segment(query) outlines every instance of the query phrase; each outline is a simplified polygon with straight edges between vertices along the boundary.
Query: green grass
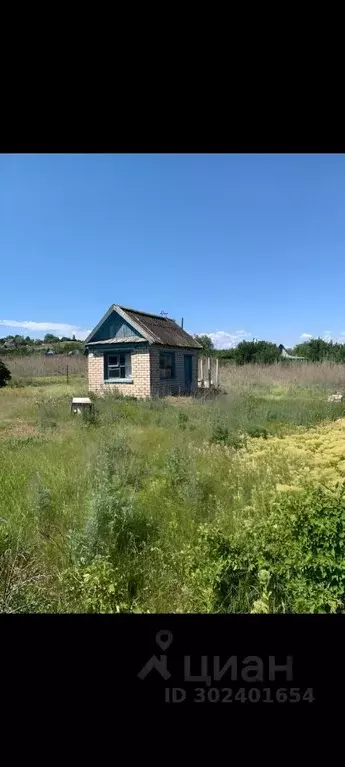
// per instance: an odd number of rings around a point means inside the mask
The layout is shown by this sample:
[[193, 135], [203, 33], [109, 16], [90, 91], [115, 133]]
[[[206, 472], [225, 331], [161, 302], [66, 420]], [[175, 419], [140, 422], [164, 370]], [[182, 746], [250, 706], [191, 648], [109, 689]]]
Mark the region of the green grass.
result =
[[[327, 404], [327, 390], [321, 386], [265, 385], [237, 387], [213, 401], [182, 398], [146, 402], [110, 396], [97, 400], [95, 422], [70, 414], [70, 397], [88, 394], [85, 377], [72, 377], [69, 384], [50, 379], [38, 385], [0, 389], [0, 605], [2, 611], [108, 612], [125, 611], [171, 612], [226, 610], [239, 612], [258, 609], [256, 603], [267, 605], [269, 610], [298, 609], [302, 601], [291, 595], [282, 575], [273, 597], [269, 596], [271, 586], [258, 577], [266, 562], [264, 532], [258, 527], [261, 550], [250, 549], [251, 526], [263, 523], [277, 499], [276, 483], [293, 484], [293, 465], [269, 451], [270, 435], [282, 437], [345, 416], [345, 405]], [[268, 452], [269, 458], [252, 459], [248, 443]], [[310, 608], [322, 611], [323, 599], [314, 597]], [[228, 569], [231, 550], [240, 570]], [[340, 597], [331, 597], [326, 602], [338, 610]]]
[[300, 386], [280, 387], [257, 386], [247, 390], [236, 390], [218, 398], [215, 403], [215, 408], [226, 420], [232, 430], [246, 431], [250, 428], [263, 428], [272, 434], [285, 434], [292, 431], [297, 427], [307, 427], [345, 415], [345, 401], [336, 405], [327, 401], [329, 391], [321, 387], [304, 387]]

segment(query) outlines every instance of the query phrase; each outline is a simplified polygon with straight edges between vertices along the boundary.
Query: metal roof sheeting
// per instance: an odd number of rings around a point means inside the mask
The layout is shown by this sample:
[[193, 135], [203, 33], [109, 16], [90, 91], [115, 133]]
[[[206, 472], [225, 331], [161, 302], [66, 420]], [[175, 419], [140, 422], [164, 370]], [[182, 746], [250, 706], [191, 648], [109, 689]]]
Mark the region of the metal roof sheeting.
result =
[[115, 344], [131, 343], [142, 343], [146, 341], [146, 339], [135, 336], [129, 336], [127, 337], [116, 337], [104, 340], [93, 342], [89, 342], [88, 346], [89, 345]]
[[281, 353], [281, 357], [285, 358], [284, 359], [300, 360], [304, 360], [307, 358], [303, 357], [294, 355], [290, 355], [282, 344], [280, 344], [279, 348]]
[[202, 348], [200, 344], [173, 320], [169, 318], [157, 315], [141, 312], [131, 309], [119, 307], [126, 315], [129, 321], [133, 321], [142, 328], [143, 332], [148, 332], [152, 337], [154, 343], [166, 346], [190, 348]]
[[[85, 340], [85, 346], [121, 343], [136, 343], [145, 340], [152, 344], [174, 347], [180, 347], [194, 349], [200, 349], [203, 347], [190, 335], [172, 319], [162, 316], [122, 307], [114, 303]], [[124, 337], [114, 337], [97, 341], [91, 341], [108, 318], [112, 312], [116, 313], [143, 337], [132, 336]]]

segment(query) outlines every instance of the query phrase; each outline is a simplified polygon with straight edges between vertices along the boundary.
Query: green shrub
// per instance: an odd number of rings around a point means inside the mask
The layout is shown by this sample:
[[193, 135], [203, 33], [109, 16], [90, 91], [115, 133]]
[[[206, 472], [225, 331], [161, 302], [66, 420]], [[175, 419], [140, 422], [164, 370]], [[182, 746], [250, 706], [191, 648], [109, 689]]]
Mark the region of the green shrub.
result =
[[100, 426], [100, 414], [98, 409], [94, 406], [90, 408], [88, 407], [82, 409], [82, 416], [83, 424], [87, 426]]
[[188, 416], [185, 412], [181, 411], [178, 414], [178, 424], [180, 429], [185, 430], [189, 419], [188, 420]]
[[234, 612], [256, 612], [261, 607], [260, 611], [298, 613], [304, 612], [313, 613], [343, 612], [345, 607], [345, 490], [342, 486], [335, 491], [319, 489], [309, 489], [282, 495], [281, 499], [275, 502], [265, 518], [260, 518], [239, 528], [232, 538], [227, 539], [218, 532], [210, 536], [210, 543], [213, 553], [222, 560], [222, 567], [215, 588], [215, 610]]
[[6, 385], [11, 379], [11, 374], [9, 370], [0, 358], [0, 388], [6, 386]]
[[238, 424], [232, 424], [232, 430], [230, 431], [228, 424], [218, 417], [213, 426], [210, 441], [211, 444], [215, 444], [226, 445], [236, 450], [240, 449], [244, 444], [244, 437], [238, 433]]
[[61, 592], [60, 603], [60, 610], [90, 613], [115, 613], [129, 610], [128, 588], [125, 578], [106, 556], [96, 556], [91, 562], [85, 565], [79, 564], [64, 571], [60, 576], [60, 588]]
[[214, 425], [211, 437], [211, 443], [222, 444], [227, 444], [229, 439], [229, 429], [227, 425], [220, 423], [222, 422], [218, 422]]
[[268, 432], [266, 428], [260, 427], [255, 428], [255, 427], [250, 428], [250, 426], [247, 430], [247, 435], [250, 437], [254, 438], [258, 438], [263, 437], [261, 438], [267, 439], [268, 435]]
[[[90, 510], [81, 539], [84, 557], [91, 559], [96, 555], [105, 555], [116, 563], [120, 554], [135, 555], [156, 536], [156, 526], [142, 511], [136, 502], [135, 476], [136, 472], [136, 458], [123, 435], [116, 435], [110, 444], [103, 447], [95, 477], [95, 484], [90, 503]], [[140, 462], [140, 470], [144, 472], [144, 465]], [[132, 482], [127, 482], [129, 474]]]
[[183, 452], [179, 447], [175, 446], [170, 451], [167, 456], [165, 464], [164, 474], [172, 488], [177, 489], [187, 480], [189, 471], [186, 457]]

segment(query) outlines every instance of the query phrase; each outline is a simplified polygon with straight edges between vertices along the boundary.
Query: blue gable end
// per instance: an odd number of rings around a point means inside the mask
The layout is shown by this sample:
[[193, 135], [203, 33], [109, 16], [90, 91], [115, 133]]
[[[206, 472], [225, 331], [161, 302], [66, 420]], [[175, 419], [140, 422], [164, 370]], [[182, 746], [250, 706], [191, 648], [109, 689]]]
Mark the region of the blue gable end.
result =
[[114, 311], [105, 321], [95, 334], [91, 340], [94, 342], [105, 340], [112, 338], [125, 338], [132, 337], [143, 338], [139, 332], [132, 327], [121, 317]]

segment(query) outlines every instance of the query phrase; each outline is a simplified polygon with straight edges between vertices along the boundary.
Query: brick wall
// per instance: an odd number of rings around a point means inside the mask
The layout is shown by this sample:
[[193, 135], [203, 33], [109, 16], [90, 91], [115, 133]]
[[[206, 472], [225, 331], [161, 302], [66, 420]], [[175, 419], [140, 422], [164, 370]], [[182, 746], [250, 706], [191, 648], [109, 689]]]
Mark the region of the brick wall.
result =
[[89, 391], [97, 393], [110, 392], [116, 389], [125, 396], [146, 397], [150, 396], [150, 354], [148, 349], [143, 350], [136, 350], [132, 352], [131, 359], [132, 375], [133, 383], [128, 384], [122, 383], [104, 383], [104, 357], [103, 352], [94, 352], [88, 354], [88, 373]]
[[[172, 394], [183, 394], [185, 390], [184, 358], [185, 354], [192, 354], [192, 379], [191, 392], [196, 392], [197, 388], [197, 354], [195, 350], [186, 348], [165, 348], [157, 346], [152, 346], [150, 355], [151, 359], [151, 396], [166, 396]], [[159, 358], [159, 354], [164, 351], [169, 352], [175, 352], [175, 380], [160, 381]]]
[[[173, 394], [183, 394], [185, 391], [184, 354], [192, 354], [192, 379], [191, 392], [195, 392], [197, 388], [197, 355], [195, 350], [176, 348], [166, 348], [153, 346], [149, 349], [133, 351], [131, 362], [133, 383], [127, 384], [104, 383], [104, 361], [103, 352], [94, 352], [88, 354], [88, 371], [89, 391], [100, 393], [116, 389], [125, 396], [145, 397], [154, 396], [165, 396]], [[175, 352], [175, 380], [160, 381], [159, 356], [160, 351]]]

